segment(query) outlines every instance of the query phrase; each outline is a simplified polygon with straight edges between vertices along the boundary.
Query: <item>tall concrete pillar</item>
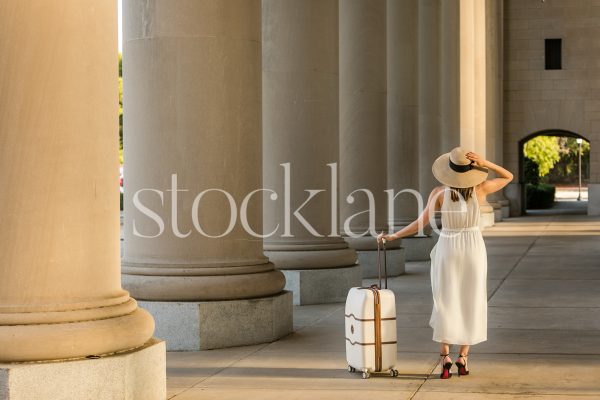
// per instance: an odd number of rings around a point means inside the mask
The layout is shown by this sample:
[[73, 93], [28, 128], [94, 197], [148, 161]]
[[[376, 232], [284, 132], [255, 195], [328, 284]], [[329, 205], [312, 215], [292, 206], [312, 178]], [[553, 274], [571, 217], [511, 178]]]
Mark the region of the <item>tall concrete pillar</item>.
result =
[[291, 293], [282, 291], [285, 278], [263, 254], [261, 193], [255, 191], [261, 188], [261, 5], [259, 0], [187, 2], [128, 0], [124, 2], [124, 158], [125, 220], [124, 225], [123, 282], [155, 316], [158, 335], [167, 339], [168, 348], [174, 350], [194, 350], [244, 345], [272, 341], [291, 331]]
[[440, 28], [441, 8], [442, 0], [420, 0], [418, 14], [419, 73], [418, 77], [419, 89], [419, 108], [418, 112], [419, 140], [419, 190], [425, 201], [434, 187], [438, 186], [439, 182], [435, 179], [431, 171], [432, 164], [442, 152], [441, 127], [441, 109], [440, 105], [441, 85], [441, 61]]
[[[151, 316], [139, 307], [120, 284], [117, 126], [117, 3], [66, 0], [59, 2], [6, 2], [0, 8], [0, 87], [0, 204], [0, 334], [1, 390], [3, 399], [46, 398], [124, 398], [125, 391], [139, 398], [157, 399], [165, 397], [165, 360], [164, 343], [152, 339], [154, 324]], [[103, 357], [104, 363], [85, 358], [91, 355]], [[107, 381], [115, 384], [101, 391], [97, 388]], [[71, 363], [59, 360], [80, 359]], [[28, 364], [9, 364], [14, 362], [32, 362]]]
[[[419, 102], [418, 112], [419, 142], [419, 190], [423, 204], [427, 204], [427, 199], [433, 188], [440, 185], [431, 172], [432, 165], [436, 158], [444, 151], [442, 137], [442, 113], [441, 98], [442, 94], [441, 35], [442, 0], [419, 0], [418, 5], [418, 42], [419, 50], [418, 59], [419, 69], [418, 82], [419, 92], [418, 96]], [[430, 249], [433, 245], [436, 235], [430, 236], [432, 230], [426, 226], [426, 233], [429, 238], [430, 244], [423, 247], [427, 250], [421, 259], [428, 260]], [[438, 227], [441, 223], [438, 215], [435, 220]]]
[[475, 138], [477, 129], [484, 129], [486, 126], [476, 126], [475, 122], [477, 90], [485, 90], [485, 86], [481, 85], [477, 85], [476, 72], [476, 59], [477, 55], [476, 40], [475, 4], [477, 0], [462, 0], [460, 7], [460, 136], [461, 146], [476, 151], [485, 151], [485, 148], [477, 148]]
[[279, 0], [263, 0], [263, 105], [264, 185], [278, 194], [277, 199], [267, 198], [264, 203], [265, 231], [274, 233], [265, 239], [266, 254], [286, 276], [288, 288], [293, 291], [295, 304], [306, 304], [344, 301], [349, 287], [360, 285], [362, 275], [355, 251], [349, 248], [339, 233], [339, 222], [337, 173], [339, 156], [338, 59], [338, 0], [283, 1]]
[[443, 0], [441, 3], [440, 29], [441, 61], [440, 103], [441, 123], [441, 148], [442, 152], [449, 152], [451, 149], [460, 145], [460, 31], [459, 21], [460, 17], [460, 0]]
[[[351, 231], [345, 233], [345, 238], [351, 247], [357, 250], [364, 277], [374, 277], [378, 275], [377, 262], [377, 243], [373, 236], [377, 233], [388, 230], [387, 217], [387, 186], [386, 77], [386, 0], [339, 0], [340, 44], [340, 87], [339, 91], [340, 125], [340, 227]], [[404, 259], [399, 240], [390, 243], [387, 255], [389, 276], [397, 276], [404, 272]]]
[[[388, 188], [393, 190], [397, 196], [394, 202], [393, 215], [389, 215], [389, 223], [395, 232], [419, 217], [419, 200], [408, 190], [419, 191], [419, 127], [418, 123], [419, 81], [419, 73], [418, 0], [387, 0], [386, 24], [387, 36], [387, 138]], [[402, 240], [406, 261], [427, 260], [433, 244], [430, 235], [417, 235]]]
[[[487, 155], [495, 164], [503, 165], [503, 0], [496, 1], [487, 1], [485, 10], [486, 18], [486, 91], [486, 109]], [[509, 217], [509, 202], [500, 191], [488, 196], [489, 203], [494, 209], [495, 222]]]
[[[488, 122], [487, 92], [488, 86], [486, 48], [487, 39], [486, 34], [486, 1], [470, 0], [462, 0], [460, 4], [460, 56], [461, 62], [460, 77], [461, 81], [460, 88], [460, 134], [461, 146], [479, 153], [484, 157], [488, 157]], [[481, 215], [480, 225], [486, 227], [494, 224], [494, 214], [493, 207], [487, 202], [480, 205]]]

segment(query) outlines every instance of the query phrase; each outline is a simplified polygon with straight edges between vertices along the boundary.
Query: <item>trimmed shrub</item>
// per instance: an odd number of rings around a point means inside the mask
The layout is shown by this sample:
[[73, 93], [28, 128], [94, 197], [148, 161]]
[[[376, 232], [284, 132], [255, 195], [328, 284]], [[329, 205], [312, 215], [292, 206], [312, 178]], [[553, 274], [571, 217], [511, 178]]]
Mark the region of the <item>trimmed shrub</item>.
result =
[[554, 186], [546, 184], [541, 183], [537, 185], [529, 183], [526, 186], [526, 207], [529, 209], [543, 209], [552, 207], [554, 202], [556, 188]]
[[524, 162], [523, 166], [524, 170], [524, 178], [525, 182], [530, 183], [534, 185], [538, 185], [540, 180], [539, 171], [539, 167], [534, 161], [527, 157], [524, 157]]

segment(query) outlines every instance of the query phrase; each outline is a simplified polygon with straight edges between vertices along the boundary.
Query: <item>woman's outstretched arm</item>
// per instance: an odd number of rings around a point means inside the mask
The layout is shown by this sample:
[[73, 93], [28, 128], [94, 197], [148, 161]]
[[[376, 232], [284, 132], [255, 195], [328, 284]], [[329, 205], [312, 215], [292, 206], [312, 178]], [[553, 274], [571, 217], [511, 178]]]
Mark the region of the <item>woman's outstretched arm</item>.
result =
[[489, 161], [474, 152], [470, 152], [466, 154], [468, 159], [475, 163], [476, 166], [487, 168], [497, 174], [497, 178], [487, 180], [480, 184], [479, 188], [483, 193], [485, 195], [496, 192], [500, 190], [513, 180], [513, 174], [504, 168]]
[[390, 241], [404, 237], [410, 236], [418, 232], [420, 227], [424, 227], [430, 220], [432, 215], [434, 215], [435, 211], [440, 208], [440, 194], [443, 193], [443, 187], [440, 186], [433, 189], [429, 196], [426, 207], [417, 219], [402, 229], [392, 234], [387, 235], [383, 234], [378, 235], [377, 240], [380, 241], [383, 239]]

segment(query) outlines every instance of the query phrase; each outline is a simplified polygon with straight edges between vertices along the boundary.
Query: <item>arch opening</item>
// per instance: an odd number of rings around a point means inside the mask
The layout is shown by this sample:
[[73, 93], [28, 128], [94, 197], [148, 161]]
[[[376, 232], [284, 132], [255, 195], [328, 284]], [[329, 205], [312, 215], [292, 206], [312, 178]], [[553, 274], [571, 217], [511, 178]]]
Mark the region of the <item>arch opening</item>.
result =
[[589, 181], [590, 151], [590, 140], [575, 132], [558, 129], [548, 129], [529, 134], [518, 141], [519, 167], [518, 172], [521, 196], [521, 214], [539, 214], [570, 213], [583, 214], [587, 212], [587, 185]]

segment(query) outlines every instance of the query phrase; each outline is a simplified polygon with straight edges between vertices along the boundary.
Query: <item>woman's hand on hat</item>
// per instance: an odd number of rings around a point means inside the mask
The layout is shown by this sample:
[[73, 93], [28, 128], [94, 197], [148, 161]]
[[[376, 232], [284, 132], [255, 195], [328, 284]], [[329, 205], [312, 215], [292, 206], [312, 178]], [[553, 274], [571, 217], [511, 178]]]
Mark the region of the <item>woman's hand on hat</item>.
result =
[[467, 152], [466, 156], [475, 166], [482, 167], [486, 167], [487, 161], [486, 159], [479, 155], [473, 152]]

